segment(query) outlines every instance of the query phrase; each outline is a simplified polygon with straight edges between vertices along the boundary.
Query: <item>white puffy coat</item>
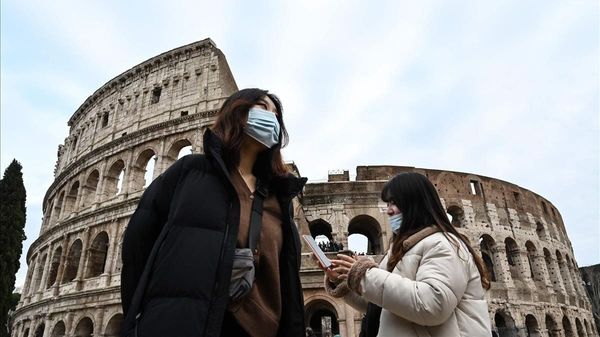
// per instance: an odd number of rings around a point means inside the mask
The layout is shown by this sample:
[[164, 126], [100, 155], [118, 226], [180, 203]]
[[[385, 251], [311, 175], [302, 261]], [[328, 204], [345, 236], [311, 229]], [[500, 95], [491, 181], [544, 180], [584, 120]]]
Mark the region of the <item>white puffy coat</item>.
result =
[[487, 304], [479, 273], [472, 256], [461, 241], [459, 251], [440, 231], [423, 239], [408, 250], [391, 273], [387, 271], [387, 255], [381, 262], [378, 268], [369, 269], [361, 281], [362, 296], [352, 291], [343, 297], [348, 303], [361, 312], [366, 312], [367, 301], [382, 307], [378, 337], [418, 337], [490, 337], [491, 327]]

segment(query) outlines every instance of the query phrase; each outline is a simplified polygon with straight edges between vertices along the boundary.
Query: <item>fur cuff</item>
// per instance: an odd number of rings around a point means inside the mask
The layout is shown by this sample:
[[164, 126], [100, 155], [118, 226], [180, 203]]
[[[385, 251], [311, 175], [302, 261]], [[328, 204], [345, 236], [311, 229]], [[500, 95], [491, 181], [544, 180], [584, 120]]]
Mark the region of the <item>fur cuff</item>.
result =
[[368, 270], [374, 267], [378, 266], [372, 259], [365, 257], [360, 257], [352, 267], [349, 272], [347, 282], [349, 288], [357, 293], [357, 294], [362, 295], [362, 291], [360, 283], [362, 279], [365, 275]]
[[339, 298], [345, 296], [350, 290], [345, 280], [337, 283], [333, 283], [328, 279], [327, 275], [325, 275], [325, 279], [324, 281], [326, 293], [333, 297]]

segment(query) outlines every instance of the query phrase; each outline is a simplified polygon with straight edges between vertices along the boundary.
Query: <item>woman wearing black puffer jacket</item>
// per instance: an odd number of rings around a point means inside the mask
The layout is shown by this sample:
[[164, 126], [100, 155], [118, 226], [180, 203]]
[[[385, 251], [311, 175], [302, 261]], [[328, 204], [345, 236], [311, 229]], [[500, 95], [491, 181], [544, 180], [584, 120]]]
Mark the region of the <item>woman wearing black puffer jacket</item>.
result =
[[[219, 111], [215, 125], [204, 133], [204, 154], [184, 156], [157, 178], [146, 190], [126, 229], [123, 245], [123, 263], [121, 283], [122, 304], [125, 315], [122, 336], [154, 337], [277, 336], [304, 336], [304, 321], [303, 298], [299, 275], [300, 259], [300, 243], [292, 212], [291, 201], [302, 189], [307, 179], [294, 177], [283, 162], [280, 150], [286, 145], [288, 136], [283, 121], [281, 104], [276, 96], [260, 89], [244, 89], [230, 96]], [[235, 248], [247, 248], [253, 201], [258, 192], [263, 203], [257, 249], [253, 251], [255, 275], [251, 289], [240, 299], [230, 300], [230, 288]]]

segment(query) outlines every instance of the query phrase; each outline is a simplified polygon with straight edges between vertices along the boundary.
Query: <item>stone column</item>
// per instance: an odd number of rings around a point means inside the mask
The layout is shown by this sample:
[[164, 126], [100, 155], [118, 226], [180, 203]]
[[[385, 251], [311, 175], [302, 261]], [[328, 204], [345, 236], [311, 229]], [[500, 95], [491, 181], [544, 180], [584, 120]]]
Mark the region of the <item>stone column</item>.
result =
[[52, 245], [50, 245], [47, 249], [46, 259], [40, 283], [40, 287], [38, 289], [39, 292], [44, 292], [46, 289], [46, 285], [49, 272], [51, 265], [51, 257], [52, 259], [51, 253]]
[[492, 247], [493, 261], [495, 266], [496, 280], [505, 284], [506, 284], [507, 288], [511, 288], [514, 287], [514, 283], [510, 274], [510, 267], [507, 260], [505, 245], [497, 244], [493, 249]]
[[20, 301], [21, 304], [26, 304], [30, 297], [29, 295], [29, 291], [31, 286], [31, 282], [35, 268], [32, 268], [33, 264], [34, 263], [30, 263], [28, 269], [24, 285], [22, 297]]
[[521, 266], [520, 270], [519, 271], [522, 279], [525, 284], [528, 288], [535, 288], [535, 285], [533, 284], [531, 274], [532, 276], [532, 272], [529, 262], [528, 264], [529, 258], [527, 251], [519, 250], [518, 255], [519, 261], [517, 261], [517, 264]]
[[133, 173], [132, 167], [133, 163], [132, 164], [133, 158], [134, 150], [132, 147], [129, 151], [129, 159], [124, 164], [124, 172], [121, 191], [119, 194], [124, 196], [126, 197], [131, 189], [130, 184], [131, 177], [130, 177]]
[[551, 270], [549, 271], [555, 292], [555, 293], [559, 293], [563, 295], [566, 295], [565, 287], [563, 283], [563, 278], [562, 280], [560, 269], [556, 260], [551, 254], [550, 256], [550, 266]]
[[59, 289], [61, 283], [62, 285], [62, 279], [64, 271], [66, 267], [66, 261], [69, 251], [68, 253], [68, 248], [69, 240], [67, 234], [63, 234], [62, 245], [62, 252], [57, 273], [57, 280], [54, 286], [53, 295], [53, 296], [57, 296], [59, 293]]
[[533, 263], [537, 265], [538, 265], [539, 271], [542, 275], [542, 280], [543, 284], [547, 287], [548, 292], [553, 293], [554, 291], [550, 278], [548, 269], [546, 267], [545, 259], [543, 253], [536, 251], [533, 256]]
[[96, 337], [105, 337], [103, 329], [102, 331], [104, 324], [104, 308], [100, 306], [96, 306], [96, 316], [94, 322], [94, 331], [93, 336]]
[[85, 195], [84, 191], [85, 191], [86, 176], [84, 175], [83, 177], [84, 181], [80, 181], [80, 183], [76, 198], [76, 200], [73, 207], [74, 207], [73, 212], [79, 212], [82, 203]]
[[160, 140], [159, 153], [156, 154], [156, 160], [154, 168], [153, 177], [155, 178], [163, 172], [164, 172], [164, 157], [166, 156], [165, 151], [165, 137], [161, 137]]
[[563, 262], [562, 263], [558, 263], [560, 272], [561, 275], [563, 280], [564, 286], [566, 292], [568, 296], [573, 296], [576, 294], [575, 293], [572, 281], [571, 282], [570, 274], [567, 267], [566, 259], [563, 258]]
[[43, 336], [50, 336], [51, 330], [51, 319], [50, 314], [46, 314], [44, 317], [44, 327]]
[[29, 323], [29, 334], [28, 332], [27, 336], [24, 335], [24, 337], [29, 337], [33, 337], [35, 333], [34, 328], [35, 330], [35, 320], [32, 316]]
[[104, 159], [102, 163], [99, 174], [98, 182], [97, 186], [93, 200], [93, 204], [96, 205], [104, 199], [103, 196], [105, 185], [104, 177], [107, 164], [107, 159]]
[[117, 238], [118, 226], [118, 222], [114, 222], [109, 231], [109, 244], [107, 252], [106, 261], [104, 272], [102, 275], [104, 277], [106, 287], [110, 284], [113, 269], [114, 261], [114, 254], [117, 249], [118, 245]]
[[29, 298], [35, 293], [35, 289], [33, 289], [35, 285], [35, 278], [37, 275], [39, 254], [36, 254], [34, 261], [32, 264], [33, 268], [32, 269], [31, 276], [28, 281], [27, 284], [27, 297]]
[[89, 260], [87, 257], [89, 252], [88, 247], [90, 232], [89, 228], [86, 228], [82, 237], [82, 250], [78, 267], [77, 275], [75, 279], [77, 283], [76, 288], [78, 291], [82, 289], [84, 274], [87, 269], [87, 263]]

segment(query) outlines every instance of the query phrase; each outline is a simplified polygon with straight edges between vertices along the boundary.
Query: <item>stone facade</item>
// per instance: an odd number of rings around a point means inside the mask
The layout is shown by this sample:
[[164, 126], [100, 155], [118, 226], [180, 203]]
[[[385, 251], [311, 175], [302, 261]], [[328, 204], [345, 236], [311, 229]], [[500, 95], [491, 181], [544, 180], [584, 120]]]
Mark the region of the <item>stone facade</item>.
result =
[[[70, 134], [59, 147], [54, 180], [44, 197], [44, 214], [40, 234], [27, 253], [28, 270], [22, 297], [11, 323], [13, 337], [46, 336], [117, 336], [123, 318], [120, 303], [121, 244], [125, 227], [148, 183], [189, 149], [196, 154], [202, 152], [202, 133], [214, 120], [216, 110], [237, 87], [223, 54], [209, 38], [156, 56], [112, 79], [88, 98], [69, 120]], [[324, 236], [347, 247], [349, 235], [360, 234], [368, 239], [368, 254], [381, 258], [388, 248], [391, 233], [379, 194], [385, 181], [398, 172], [415, 171], [427, 175], [435, 184], [454, 225], [467, 235], [493, 272], [494, 281], [488, 294], [494, 333], [500, 336], [598, 336], [591, 310], [560, 214], [549, 201], [534, 193], [504, 181], [471, 174], [404, 167], [357, 167], [357, 180], [350, 181], [348, 171], [330, 174], [328, 182], [308, 184], [302, 195], [294, 201], [296, 222], [301, 233]], [[342, 301], [327, 296], [322, 288], [323, 274], [311, 260], [307, 248], [303, 247], [301, 276], [304, 291], [306, 322], [322, 335], [339, 332], [342, 336], [358, 336], [361, 315]]]

